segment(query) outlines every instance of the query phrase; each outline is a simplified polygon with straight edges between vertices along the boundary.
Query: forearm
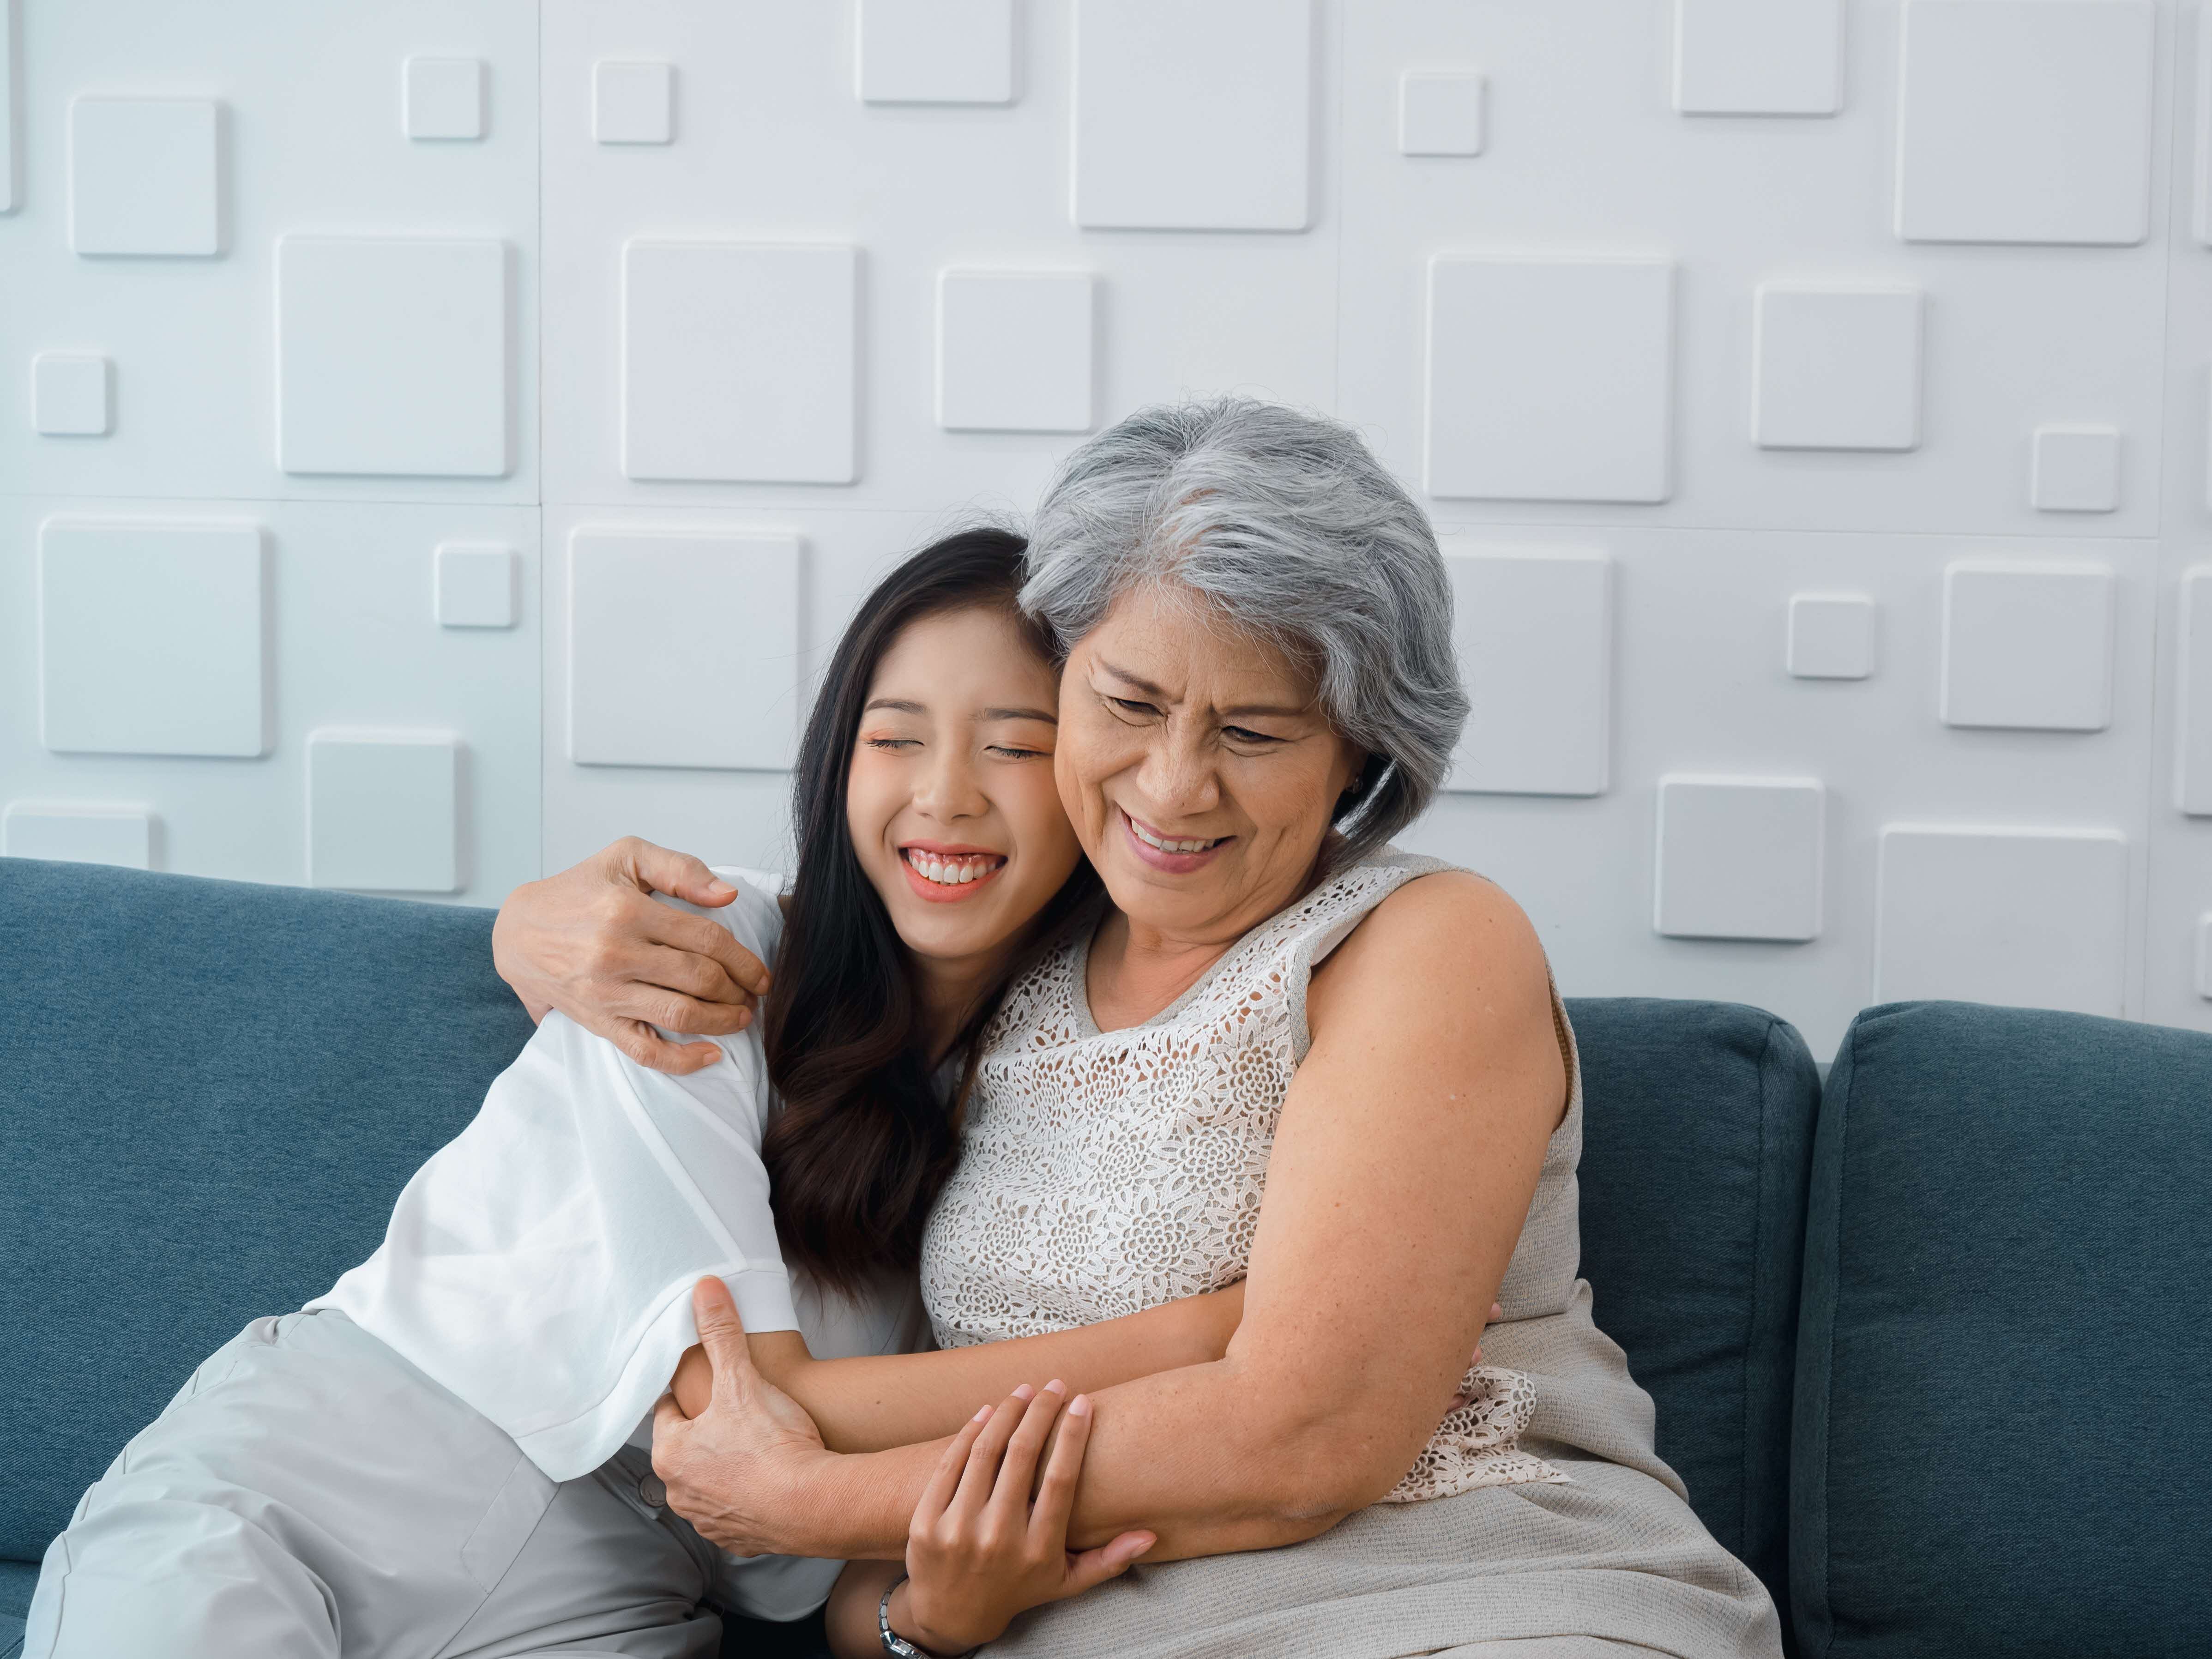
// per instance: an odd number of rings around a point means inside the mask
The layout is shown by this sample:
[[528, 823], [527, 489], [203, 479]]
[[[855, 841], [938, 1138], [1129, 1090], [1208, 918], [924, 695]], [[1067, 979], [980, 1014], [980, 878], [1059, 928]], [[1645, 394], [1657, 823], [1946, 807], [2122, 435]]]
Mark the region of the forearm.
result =
[[1039, 1387], [1055, 1377], [1065, 1381], [1069, 1394], [1097, 1394], [1136, 1378], [1220, 1359], [1235, 1329], [1243, 1297], [1239, 1287], [1071, 1330], [921, 1353], [815, 1360], [787, 1351], [766, 1358], [756, 1343], [753, 1355], [766, 1377], [805, 1407], [831, 1450], [860, 1453], [885, 1450], [951, 1435], [984, 1402], [1001, 1399], [1023, 1382]]

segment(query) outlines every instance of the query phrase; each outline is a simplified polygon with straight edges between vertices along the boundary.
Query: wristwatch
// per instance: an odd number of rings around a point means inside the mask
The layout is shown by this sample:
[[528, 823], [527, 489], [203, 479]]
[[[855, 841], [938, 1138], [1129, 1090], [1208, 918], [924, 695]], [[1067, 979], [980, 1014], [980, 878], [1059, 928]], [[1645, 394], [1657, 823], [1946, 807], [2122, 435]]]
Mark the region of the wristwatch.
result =
[[894, 1632], [889, 1622], [889, 1604], [893, 1594], [899, 1585], [907, 1582], [907, 1575], [902, 1574], [884, 1592], [879, 1602], [878, 1617], [879, 1634], [884, 1651], [901, 1659], [933, 1659], [921, 1649]]

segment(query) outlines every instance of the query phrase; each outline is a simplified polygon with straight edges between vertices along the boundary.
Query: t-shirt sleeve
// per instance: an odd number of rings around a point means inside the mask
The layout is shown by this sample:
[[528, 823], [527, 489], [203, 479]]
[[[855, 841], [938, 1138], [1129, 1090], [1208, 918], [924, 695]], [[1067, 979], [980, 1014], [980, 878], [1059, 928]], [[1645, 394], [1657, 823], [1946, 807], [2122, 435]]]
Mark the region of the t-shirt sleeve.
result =
[[[620, 1446], [665, 1390], [683, 1351], [696, 1340], [690, 1288], [703, 1275], [725, 1279], [748, 1331], [798, 1329], [789, 1277], [778, 1249], [760, 1144], [773, 1102], [757, 1028], [714, 1040], [724, 1054], [714, 1064], [681, 1078], [645, 1067], [556, 1012], [492, 1086], [476, 1121], [416, 1174], [397, 1204], [383, 1248], [312, 1306], [337, 1306], [512, 1435], [545, 1474], [560, 1480], [588, 1472]], [[702, 912], [770, 963], [782, 927], [774, 878], [725, 869], [740, 891], [730, 906]]]

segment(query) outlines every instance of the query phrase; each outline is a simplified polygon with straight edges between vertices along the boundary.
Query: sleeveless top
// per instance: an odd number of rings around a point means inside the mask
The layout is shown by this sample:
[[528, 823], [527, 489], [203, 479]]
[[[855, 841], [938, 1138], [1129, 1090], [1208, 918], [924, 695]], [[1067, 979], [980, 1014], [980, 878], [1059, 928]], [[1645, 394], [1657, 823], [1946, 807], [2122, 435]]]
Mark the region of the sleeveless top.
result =
[[[989, 1028], [962, 1125], [962, 1155], [927, 1223], [921, 1258], [921, 1289], [939, 1346], [951, 1346], [1077, 1328], [1231, 1285], [1244, 1277], [1262, 1200], [1276, 1124], [1291, 1077], [1310, 1046], [1305, 1005], [1310, 973], [1382, 899], [1414, 877], [1455, 866], [1387, 849], [1339, 872], [1239, 939], [1201, 978], [1161, 1012], [1133, 1027], [1101, 1033], [1091, 1015], [1085, 984], [1091, 929], [1080, 930], [1013, 985]], [[1536, 1385], [1522, 1373], [1486, 1364], [1469, 1369], [1460, 1389], [1467, 1401], [1449, 1413], [1387, 1502], [1408, 1503], [1491, 1486], [1568, 1481], [1568, 1476], [1518, 1446], [1538, 1407]], [[1571, 1085], [1567, 1115], [1553, 1134], [1514, 1265], [1521, 1266], [1530, 1225], [1553, 1212], [1562, 1177], [1570, 1188], [1579, 1149], [1582, 1093], [1571, 1030], [1554, 988], [1552, 1010]], [[1512, 1269], [1499, 1299], [1514, 1317]]]

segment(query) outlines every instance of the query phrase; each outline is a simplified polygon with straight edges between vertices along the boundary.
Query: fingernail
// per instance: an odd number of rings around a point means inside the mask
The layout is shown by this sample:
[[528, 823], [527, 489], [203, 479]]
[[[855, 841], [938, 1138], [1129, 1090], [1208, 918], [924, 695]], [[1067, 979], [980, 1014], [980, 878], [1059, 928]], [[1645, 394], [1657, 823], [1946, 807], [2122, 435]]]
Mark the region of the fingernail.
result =
[[987, 1420], [992, 1413], [994, 1408], [990, 1404], [987, 1403], [981, 1407], [972, 1420], [979, 1423]]
[[1065, 1393], [1065, 1384], [1062, 1380], [1055, 1378], [1045, 1384], [1045, 1391], [1055, 1393]]
[[1012, 1391], [1013, 1398], [1026, 1401], [1031, 1398], [1035, 1391], [1030, 1385], [1024, 1383], [1016, 1387]]
[[1066, 1415], [1073, 1417], [1088, 1415], [1091, 1408], [1088, 1395], [1077, 1395], [1066, 1407]]
[[738, 1012], [735, 1022], [738, 1029], [742, 1030], [750, 1023], [752, 1017], [750, 1010], [740, 1009]]
[[734, 893], [736, 888], [717, 878], [709, 882], [707, 885], [706, 890], [710, 894], [717, 896]]

